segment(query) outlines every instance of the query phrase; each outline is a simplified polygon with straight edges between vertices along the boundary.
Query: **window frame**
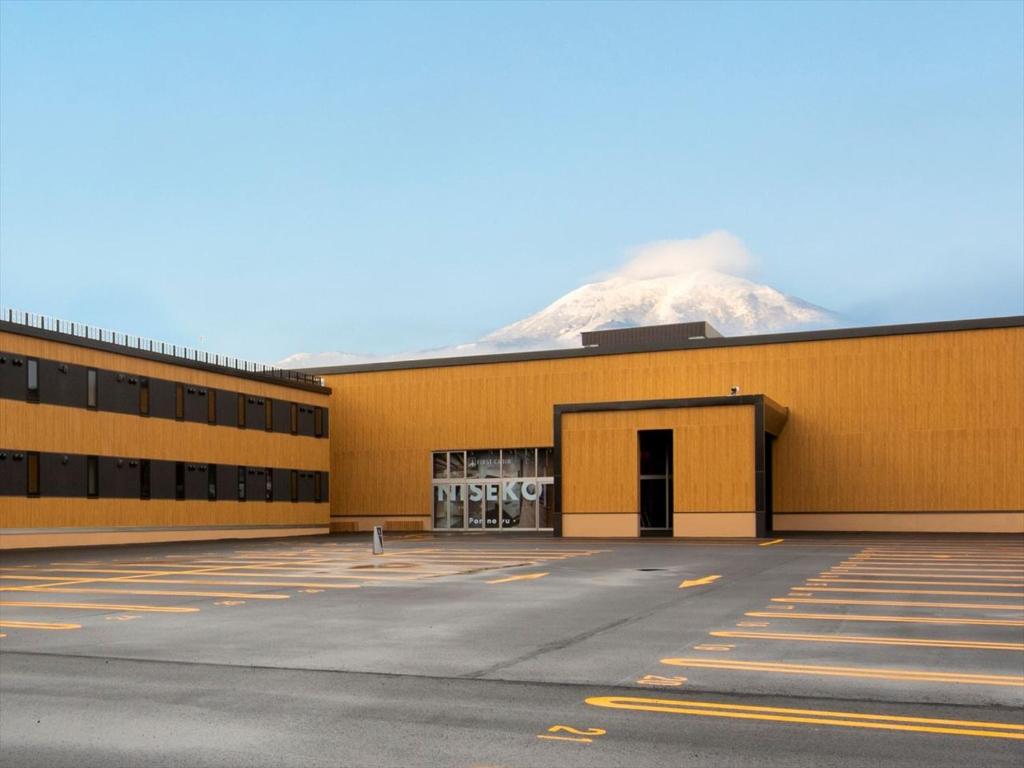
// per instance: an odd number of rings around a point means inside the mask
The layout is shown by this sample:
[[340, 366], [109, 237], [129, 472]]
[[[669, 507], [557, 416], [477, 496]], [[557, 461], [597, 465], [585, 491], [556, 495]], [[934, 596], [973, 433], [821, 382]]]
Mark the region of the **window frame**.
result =
[[86, 408], [92, 410], [98, 410], [98, 369], [89, 368], [87, 371], [87, 379]]
[[97, 499], [100, 497], [98, 456], [89, 454], [86, 458], [86, 497], [92, 499]]
[[26, 401], [36, 403], [40, 402], [39, 369], [39, 360], [35, 358], [26, 358], [26, 377], [25, 381], [26, 389]]

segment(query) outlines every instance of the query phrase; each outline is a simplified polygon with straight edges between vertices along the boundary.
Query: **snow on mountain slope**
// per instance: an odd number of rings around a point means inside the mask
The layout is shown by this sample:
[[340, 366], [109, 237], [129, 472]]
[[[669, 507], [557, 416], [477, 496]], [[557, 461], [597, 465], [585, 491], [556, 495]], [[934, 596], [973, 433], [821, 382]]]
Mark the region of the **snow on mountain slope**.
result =
[[634, 278], [621, 275], [583, 286], [567, 294], [539, 312], [502, 328], [482, 338], [481, 342], [513, 347], [542, 345], [579, 346], [581, 332], [614, 328], [705, 320], [725, 335], [748, 335], [831, 325], [836, 318], [828, 311], [800, 299], [788, 296], [769, 286], [713, 270], [699, 270], [680, 274], [645, 278]]
[[706, 320], [724, 335], [745, 335], [831, 327], [840, 319], [830, 311], [741, 276], [751, 268], [751, 256], [739, 238], [721, 230], [693, 239], [654, 242], [632, 250], [628, 259], [618, 270], [569, 292], [535, 314], [505, 326], [477, 340], [461, 345], [385, 357], [332, 353], [299, 353], [277, 363], [284, 367], [311, 367], [400, 359], [455, 356], [579, 346], [581, 332], [615, 328]]

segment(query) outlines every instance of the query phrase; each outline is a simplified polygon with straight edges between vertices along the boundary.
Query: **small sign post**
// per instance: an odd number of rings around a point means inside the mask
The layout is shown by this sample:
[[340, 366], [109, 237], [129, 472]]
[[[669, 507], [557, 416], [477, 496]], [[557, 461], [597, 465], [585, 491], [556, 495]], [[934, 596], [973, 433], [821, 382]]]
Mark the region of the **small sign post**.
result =
[[383, 526], [374, 526], [373, 531], [373, 538], [372, 551], [374, 555], [383, 555]]

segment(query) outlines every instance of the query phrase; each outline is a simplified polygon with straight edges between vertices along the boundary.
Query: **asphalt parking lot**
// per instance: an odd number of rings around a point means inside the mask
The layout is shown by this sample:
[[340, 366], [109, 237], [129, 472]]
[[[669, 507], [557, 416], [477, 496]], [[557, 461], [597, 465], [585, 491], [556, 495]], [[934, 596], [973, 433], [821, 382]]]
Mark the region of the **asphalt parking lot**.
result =
[[369, 537], [348, 536], [6, 553], [0, 559], [0, 764], [13, 766], [102, 765], [630, 766], [1019, 765], [1024, 762], [1024, 544], [1020, 537], [800, 536], [759, 542], [573, 541], [534, 536], [412, 536], [388, 539], [384, 556], [371, 556]]

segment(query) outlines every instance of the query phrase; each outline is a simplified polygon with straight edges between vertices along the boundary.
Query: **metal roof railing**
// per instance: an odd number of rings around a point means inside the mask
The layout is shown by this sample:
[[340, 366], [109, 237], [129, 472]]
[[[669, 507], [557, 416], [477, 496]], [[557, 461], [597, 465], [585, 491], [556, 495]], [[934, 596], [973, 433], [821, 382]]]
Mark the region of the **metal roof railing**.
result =
[[177, 344], [170, 343], [58, 318], [0, 306], [0, 319], [13, 324], [105, 343], [223, 368], [227, 368], [252, 374], [317, 386], [323, 386], [323, 378], [300, 371], [279, 368], [226, 355], [212, 353]]

